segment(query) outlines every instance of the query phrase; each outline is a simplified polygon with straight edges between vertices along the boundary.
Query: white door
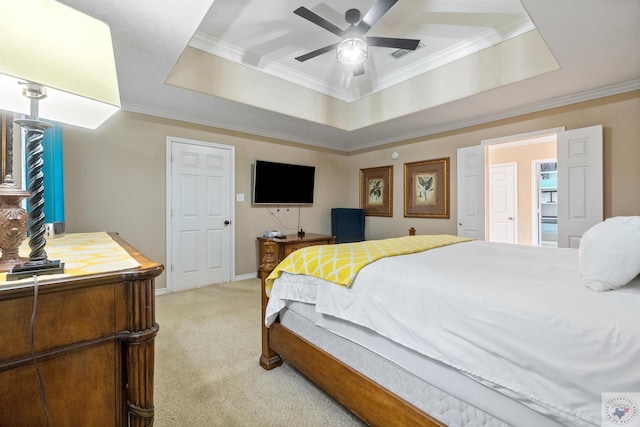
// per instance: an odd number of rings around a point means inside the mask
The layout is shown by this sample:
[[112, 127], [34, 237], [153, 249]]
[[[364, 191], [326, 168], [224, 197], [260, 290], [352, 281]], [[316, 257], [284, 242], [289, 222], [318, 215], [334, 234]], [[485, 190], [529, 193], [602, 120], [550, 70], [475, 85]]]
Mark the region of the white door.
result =
[[603, 220], [603, 174], [602, 125], [597, 125], [558, 133], [557, 145], [558, 177], [558, 247], [565, 247], [578, 248], [581, 236], [592, 226]]
[[168, 137], [171, 152], [170, 177], [170, 233], [167, 232], [170, 258], [168, 289], [172, 291], [182, 290], [231, 280], [232, 244], [232, 156], [233, 148]]
[[479, 145], [457, 149], [457, 217], [458, 221], [457, 230], [457, 235], [459, 236], [475, 238], [481, 240], [485, 240], [484, 187], [484, 146]]
[[489, 172], [489, 241], [507, 243], [517, 243], [517, 223], [516, 219], [517, 205], [517, 195], [515, 183], [517, 180], [517, 163], [509, 163], [507, 164], [491, 165]]

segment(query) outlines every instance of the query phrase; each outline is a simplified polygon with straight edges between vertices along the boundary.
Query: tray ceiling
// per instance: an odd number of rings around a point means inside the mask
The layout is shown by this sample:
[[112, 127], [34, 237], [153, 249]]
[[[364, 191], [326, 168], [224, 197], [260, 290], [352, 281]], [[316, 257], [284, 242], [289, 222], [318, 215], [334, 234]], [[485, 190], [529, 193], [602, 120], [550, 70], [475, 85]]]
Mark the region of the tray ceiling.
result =
[[323, 2], [280, 0], [177, 0], [99, 1], [65, 0], [61, 1], [105, 21], [111, 26], [123, 109], [349, 152], [580, 101], [640, 89], [640, 1], [619, 0], [613, 9], [607, 0], [521, 0], [400, 0], [367, 34], [372, 36], [420, 38], [422, 47], [411, 53], [394, 59], [392, 49], [371, 47], [364, 76], [354, 77], [330, 52], [300, 64], [294, 57], [338, 41], [337, 36], [292, 13], [297, 7], [304, 6], [344, 29], [344, 10], [354, 7], [365, 13], [374, 0], [328, 0]]

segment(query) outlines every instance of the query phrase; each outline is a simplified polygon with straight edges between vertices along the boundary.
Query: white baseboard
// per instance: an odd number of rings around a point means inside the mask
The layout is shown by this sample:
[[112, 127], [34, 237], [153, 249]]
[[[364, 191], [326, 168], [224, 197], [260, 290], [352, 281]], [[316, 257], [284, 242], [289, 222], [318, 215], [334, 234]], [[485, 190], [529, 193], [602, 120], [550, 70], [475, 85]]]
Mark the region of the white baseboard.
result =
[[[233, 281], [240, 281], [254, 279], [258, 278], [257, 272], [252, 272], [254, 273], [243, 274], [245, 275], [239, 275], [234, 277]], [[168, 294], [167, 288], [159, 288], [155, 290], [155, 295], [157, 296], [164, 295]]]
[[252, 272], [254, 273], [243, 274], [245, 275], [240, 275], [235, 277], [234, 281], [238, 281], [247, 280], [258, 278], [258, 276], [257, 272]]

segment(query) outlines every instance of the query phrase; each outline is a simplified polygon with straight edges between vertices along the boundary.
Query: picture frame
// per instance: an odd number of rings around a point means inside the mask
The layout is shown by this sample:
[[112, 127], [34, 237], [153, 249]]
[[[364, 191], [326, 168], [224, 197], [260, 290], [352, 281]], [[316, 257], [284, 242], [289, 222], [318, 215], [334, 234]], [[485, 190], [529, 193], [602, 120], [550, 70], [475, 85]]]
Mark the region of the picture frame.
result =
[[393, 217], [393, 165], [386, 166], [360, 169], [360, 208], [364, 209], [366, 216], [372, 216]]
[[13, 143], [13, 113], [11, 112], [0, 110], [0, 183], [4, 182], [5, 177], [8, 173], [12, 173], [13, 149], [12, 151]]
[[450, 184], [449, 180], [450, 168], [450, 157], [408, 163], [404, 163], [404, 217], [450, 219]]

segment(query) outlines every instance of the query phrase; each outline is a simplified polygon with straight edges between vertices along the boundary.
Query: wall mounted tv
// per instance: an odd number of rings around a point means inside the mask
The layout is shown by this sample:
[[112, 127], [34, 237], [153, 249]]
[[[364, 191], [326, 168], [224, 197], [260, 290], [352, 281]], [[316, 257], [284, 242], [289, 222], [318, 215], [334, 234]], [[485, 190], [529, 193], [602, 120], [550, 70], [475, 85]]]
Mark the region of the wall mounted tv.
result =
[[311, 166], [298, 165], [256, 160], [255, 162], [253, 186], [253, 204], [276, 205], [293, 205], [312, 204], [314, 196], [315, 167]]

